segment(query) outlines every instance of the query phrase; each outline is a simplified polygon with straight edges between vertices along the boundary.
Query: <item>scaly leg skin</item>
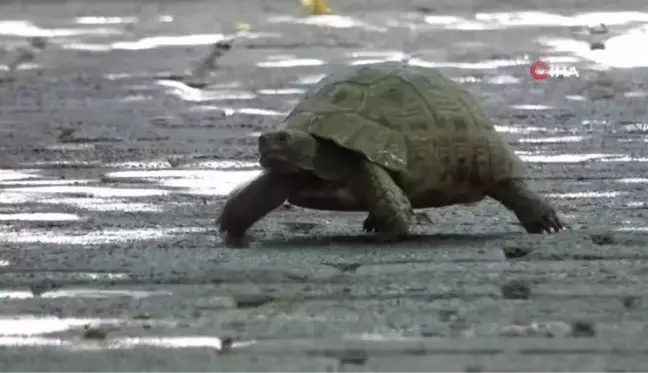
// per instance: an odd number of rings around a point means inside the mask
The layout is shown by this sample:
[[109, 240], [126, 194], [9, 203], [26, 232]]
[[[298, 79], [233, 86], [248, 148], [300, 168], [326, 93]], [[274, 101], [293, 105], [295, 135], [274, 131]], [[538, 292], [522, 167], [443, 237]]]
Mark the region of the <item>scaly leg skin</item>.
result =
[[363, 159], [354, 184], [357, 188], [357, 195], [364, 195], [366, 199], [366, 204], [369, 211], [369, 218], [374, 228], [378, 228], [378, 240], [381, 242], [391, 242], [401, 240], [409, 233], [409, 229], [413, 219], [413, 210], [409, 200], [403, 191], [396, 183], [386, 170], [372, 162]]
[[231, 247], [238, 247], [245, 246], [243, 238], [245, 233], [251, 226], [269, 213], [283, 204], [288, 198], [290, 187], [290, 180], [273, 172], [264, 171], [261, 175], [249, 182], [238, 187], [233, 191], [222, 209], [218, 221], [219, 229], [224, 235], [226, 246]]
[[501, 203], [515, 214], [522, 225], [527, 232], [532, 234], [537, 233], [549, 233], [556, 232], [565, 228], [565, 224], [561, 221], [556, 212], [549, 202], [542, 197], [537, 193], [531, 190], [526, 182], [522, 180], [508, 180], [500, 183], [492, 190], [487, 194]]

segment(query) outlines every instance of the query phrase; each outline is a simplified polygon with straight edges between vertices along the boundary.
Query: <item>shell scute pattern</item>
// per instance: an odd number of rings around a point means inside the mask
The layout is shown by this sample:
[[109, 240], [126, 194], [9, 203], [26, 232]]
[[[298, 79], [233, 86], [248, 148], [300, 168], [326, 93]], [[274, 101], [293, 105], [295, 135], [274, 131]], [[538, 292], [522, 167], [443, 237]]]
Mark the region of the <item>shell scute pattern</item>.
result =
[[526, 170], [522, 162], [501, 138], [483, 109], [469, 91], [437, 70], [396, 64], [383, 64], [343, 70], [322, 79], [308, 92], [285, 121], [285, 126], [303, 130], [365, 155], [369, 159], [394, 172], [409, 196], [432, 190], [443, 191], [445, 198], [472, 199], [470, 186], [483, 185], [510, 177], [522, 176]]
[[371, 84], [384, 79], [387, 71], [370, 68], [361, 68], [350, 73], [340, 73], [325, 78], [309, 91], [286, 119], [284, 123], [286, 127], [304, 130], [315, 135], [332, 141], [344, 147], [360, 152], [371, 160], [393, 171], [403, 171], [407, 170], [408, 150], [402, 129], [392, 121], [367, 115], [373, 109], [368, 109], [367, 97], [373, 90]]
[[463, 89], [459, 85], [436, 70], [432, 70], [425, 73], [418, 69], [405, 69], [398, 75], [410, 85], [424, 98], [429, 110], [433, 113], [428, 125], [430, 131], [434, 132], [439, 131], [449, 131], [455, 133], [465, 133], [474, 131], [484, 127], [476, 120], [471, 111], [480, 110], [480, 106], [472, 107], [462, 100]]
[[311, 122], [308, 131], [318, 136], [329, 139], [342, 146], [359, 152], [374, 162], [395, 171], [407, 171], [408, 149], [404, 135], [400, 132], [381, 125], [357, 113], [345, 112], [338, 112], [319, 116]]
[[421, 135], [428, 129], [430, 120], [433, 120], [433, 111], [427, 106], [425, 98], [398, 75], [391, 75], [375, 83], [369, 87], [367, 100], [361, 114], [378, 121], [384, 125], [395, 130], [403, 132], [408, 136]]
[[341, 82], [337, 83], [334, 83], [321, 88], [314, 97], [317, 105], [328, 106], [329, 111], [346, 111], [357, 112], [364, 104], [366, 97], [366, 87], [350, 82]]

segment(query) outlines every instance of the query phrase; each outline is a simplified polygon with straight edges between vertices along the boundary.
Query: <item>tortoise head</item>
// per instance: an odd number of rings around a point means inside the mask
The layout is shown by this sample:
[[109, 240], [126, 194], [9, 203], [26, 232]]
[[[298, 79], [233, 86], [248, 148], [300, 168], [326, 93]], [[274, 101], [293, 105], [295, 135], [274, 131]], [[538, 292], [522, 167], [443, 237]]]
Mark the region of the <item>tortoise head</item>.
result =
[[317, 149], [317, 139], [308, 133], [297, 130], [280, 130], [260, 135], [258, 143], [260, 158], [260, 163], [262, 167], [281, 173], [293, 173], [303, 171], [312, 171], [314, 168], [314, 160]]

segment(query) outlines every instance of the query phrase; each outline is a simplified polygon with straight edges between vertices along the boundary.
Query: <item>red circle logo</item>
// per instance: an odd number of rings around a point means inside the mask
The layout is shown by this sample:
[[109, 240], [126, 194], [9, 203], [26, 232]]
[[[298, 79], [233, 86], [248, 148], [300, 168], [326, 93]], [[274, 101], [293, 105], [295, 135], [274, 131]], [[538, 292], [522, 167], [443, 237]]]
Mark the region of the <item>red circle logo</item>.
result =
[[549, 77], [549, 68], [548, 64], [542, 61], [535, 61], [530, 65], [530, 69], [529, 69], [531, 77], [535, 80], [543, 80]]

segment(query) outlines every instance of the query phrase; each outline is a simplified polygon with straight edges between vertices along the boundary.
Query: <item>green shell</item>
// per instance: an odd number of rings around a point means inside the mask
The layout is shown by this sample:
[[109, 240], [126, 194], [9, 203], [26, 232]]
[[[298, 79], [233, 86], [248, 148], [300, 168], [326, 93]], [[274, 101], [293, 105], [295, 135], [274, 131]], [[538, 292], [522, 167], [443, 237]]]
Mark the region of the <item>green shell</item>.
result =
[[[457, 83], [434, 69], [412, 66], [398, 62], [347, 67], [322, 79], [309, 90], [284, 121], [284, 126], [305, 131], [319, 137], [331, 140], [341, 146], [359, 152], [375, 163], [394, 171], [406, 171], [415, 158], [420, 165], [420, 157], [429, 157], [429, 151], [412, 154], [420, 151], [413, 143], [442, 146], [444, 142], [450, 145], [485, 142], [490, 147], [503, 147], [499, 151], [505, 157], [515, 157], [514, 153], [502, 141], [482, 108], [472, 95]], [[501, 172], [510, 176], [512, 170]]]

